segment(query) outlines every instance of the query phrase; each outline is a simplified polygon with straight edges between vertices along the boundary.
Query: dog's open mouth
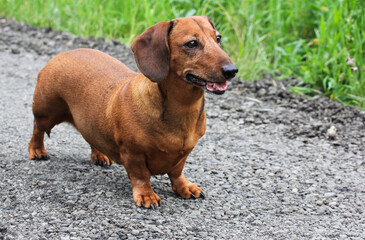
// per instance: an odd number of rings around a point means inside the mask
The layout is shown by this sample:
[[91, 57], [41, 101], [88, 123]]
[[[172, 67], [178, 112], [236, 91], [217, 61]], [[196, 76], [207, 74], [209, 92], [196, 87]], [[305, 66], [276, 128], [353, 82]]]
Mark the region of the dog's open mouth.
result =
[[223, 94], [226, 90], [228, 85], [227, 81], [223, 82], [210, 82], [199, 77], [190, 73], [188, 73], [185, 78], [187, 81], [195, 85], [200, 87], [209, 92], [220, 95], [221, 94]]

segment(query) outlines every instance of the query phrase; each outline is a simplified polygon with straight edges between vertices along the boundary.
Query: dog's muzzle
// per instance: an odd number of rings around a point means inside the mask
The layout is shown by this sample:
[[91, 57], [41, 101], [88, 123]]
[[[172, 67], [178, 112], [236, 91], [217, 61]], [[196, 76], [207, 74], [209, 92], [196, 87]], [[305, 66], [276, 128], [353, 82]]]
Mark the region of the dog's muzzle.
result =
[[220, 95], [221, 94], [223, 94], [226, 90], [228, 86], [228, 85], [227, 81], [221, 82], [211, 82], [197, 76], [193, 74], [189, 73], [185, 76], [186, 81], [196, 86], [200, 87], [208, 92], [209, 92]]

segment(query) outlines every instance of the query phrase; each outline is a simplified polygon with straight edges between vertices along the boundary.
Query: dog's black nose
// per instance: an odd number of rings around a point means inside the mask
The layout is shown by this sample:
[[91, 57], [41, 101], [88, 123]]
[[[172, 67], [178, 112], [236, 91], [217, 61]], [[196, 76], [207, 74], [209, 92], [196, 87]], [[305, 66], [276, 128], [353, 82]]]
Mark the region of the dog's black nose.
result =
[[223, 75], [226, 79], [230, 79], [234, 77], [238, 71], [237, 67], [233, 64], [228, 64], [230, 65], [226, 65], [221, 68]]

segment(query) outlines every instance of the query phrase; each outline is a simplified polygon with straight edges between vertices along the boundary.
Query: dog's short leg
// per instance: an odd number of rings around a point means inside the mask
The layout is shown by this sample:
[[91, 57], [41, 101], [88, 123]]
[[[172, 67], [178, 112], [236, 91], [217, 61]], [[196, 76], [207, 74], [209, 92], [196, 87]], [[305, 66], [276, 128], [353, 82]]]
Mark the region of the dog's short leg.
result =
[[141, 207], [156, 209], [160, 204], [161, 199], [153, 190], [150, 184], [151, 173], [146, 164], [146, 157], [144, 154], [140, 154], [126, 153], [121, 154], [122, 161], [125, 168], [127, 172], [132, 185], [133, 191], [133, 198], [136, 204]]
[[73, 124], [73, 120], [67, 104], [56, 94], [54, 94], [49, 86], [51, 83], [47, 84], [47, 79], [42, 79], [43, 75], [39, 75], [37, 85], [34, 93], [32, 111], [33, 109], [34, 121], [34, 126], [33, 135], [29, 144], [28, 151], [29, 149], [29, 159], [38, 160], [48, 160], [49, 156], [45, 150], [44, 145], [44, 133], [46, 133], [50, 136], [51, 129], [56, 125], [64, 121], [67, 121]]
[[172, 172], [168, 173], [172, 186], [172, 189], [182, 197], [187, 199], [190, 198], [198, 198], [200, 197], [205, 199], [206, 195], [201, 188], [199, 188], [196, 184], [192, 183], [183, 175], [182, 170], [184, 166], [185, 162], [185, 160], [180, 164], [181, 165], [172, 171]]
[[[44, 144], [44, 135], [45, 131], [37, 125], [36, 121], [35, 119], [34, 124], [33, 135], [29, 144], [28, 151], [29, 149], [29, 159], [34, 160], [48, 160], [49, 158], [49, 156], [45, 149]], [[49, 131], [46, 132], [49, 133]]]
[[130, 180], [133, 188], [133, 198], [136, 204], [141, 207], [156, 209], [160, 204], [161, 199], [152, 189], [150, 183], [150, 178], [140, 179], [130, 176]]
[[99, 151], [93, 147], [91, 145], [91, 157], [92, 161], [94, 164], [99, 165], [103, 167], [111, 166], [112, 165], [112, 161], [104, 154]]

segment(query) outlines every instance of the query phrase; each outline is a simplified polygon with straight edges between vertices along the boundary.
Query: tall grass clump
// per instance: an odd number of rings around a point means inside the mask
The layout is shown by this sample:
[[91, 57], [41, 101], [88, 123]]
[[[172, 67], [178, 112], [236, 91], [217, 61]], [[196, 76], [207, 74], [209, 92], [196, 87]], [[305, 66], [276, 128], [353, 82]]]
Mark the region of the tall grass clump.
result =
[[365, 0], [238, 0], [234, 1], [224, 0], [112, 0], [97, 1], [87, 0], [82, 1], [60, 0], [0, 0], [0, 15], [17, 19], [38, 26], [50, 26], [55, 29], [69, 32], [79, 35], [118, 39], [127, 44], [131, 43], [133, 39], [148, 27], [160, 21], [195, 15], [208, 15], [216, 24], [223, 37], [224, 48], [235, 61], [240, 70], [240, 75], [246, 79], [258, 79], [262, 72], [279, 72], [284, 76], [295, 76], [313, 87], [293, 87], [294, 92], [307, 94], [322, 93], [337, 101], [365, 109]]

